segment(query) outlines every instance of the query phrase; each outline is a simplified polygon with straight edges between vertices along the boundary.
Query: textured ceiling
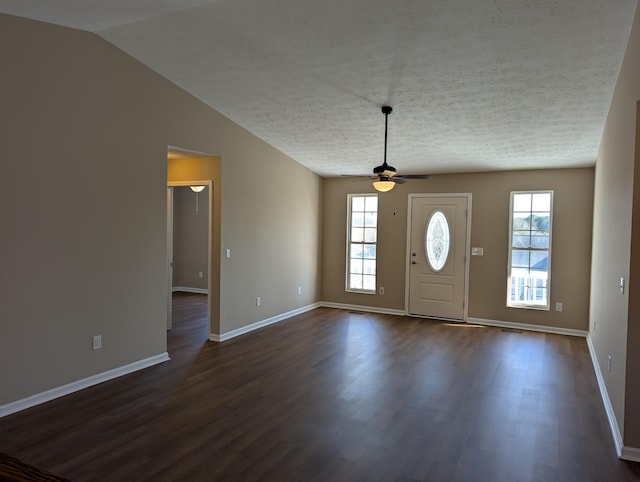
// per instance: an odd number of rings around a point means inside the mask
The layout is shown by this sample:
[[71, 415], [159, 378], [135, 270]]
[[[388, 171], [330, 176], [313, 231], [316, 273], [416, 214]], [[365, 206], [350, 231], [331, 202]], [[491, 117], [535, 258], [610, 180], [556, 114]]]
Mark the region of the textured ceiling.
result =
[[403, 174], [593, 166], [637, 2], [633, 0], [261, 0], [57, 0], [0, 0], [0, 12], [12, 14], [95, 32], [310, 169], [322, 175], [366, 174], [382, 161], [384, 133], [383, 103], [395, 108], [389, 119], [389, 162]]

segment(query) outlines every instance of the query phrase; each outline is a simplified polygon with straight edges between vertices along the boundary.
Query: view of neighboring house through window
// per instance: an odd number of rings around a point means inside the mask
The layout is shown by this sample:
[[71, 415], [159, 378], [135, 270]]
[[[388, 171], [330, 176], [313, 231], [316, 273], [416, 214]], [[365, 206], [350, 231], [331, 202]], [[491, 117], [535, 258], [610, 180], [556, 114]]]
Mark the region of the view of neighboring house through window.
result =
[[347, 245], [347, 272], [346, 287], [347, 291], [367, 292], [376, 293], [376, 254], [377, 232], [377, 218], [378, 198], [376, 194], [349, 194], [348, 199], [349, 207]]
[[553, 191], [511, 192], [510, 215], [509, 272], [507, 302], [507, 306], [538, 309], [549, 309], [550, 303], [550, 274]]

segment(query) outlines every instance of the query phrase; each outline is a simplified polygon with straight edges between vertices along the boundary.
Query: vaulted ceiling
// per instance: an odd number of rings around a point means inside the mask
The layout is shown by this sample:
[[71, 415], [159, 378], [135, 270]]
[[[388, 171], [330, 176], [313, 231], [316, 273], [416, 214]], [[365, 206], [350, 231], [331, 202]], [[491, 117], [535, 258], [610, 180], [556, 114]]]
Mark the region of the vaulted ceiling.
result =
[[323, 176], [367, 174], [382, 161], [384, 136], [383, 104], [390, 104], [388, 161], [402, 173], [428, 173], [593, 166], [637, 3], [631, 0], [208, 0], [0, 0], [0, 12], [31, 18], [96, 33], [289, 156]]

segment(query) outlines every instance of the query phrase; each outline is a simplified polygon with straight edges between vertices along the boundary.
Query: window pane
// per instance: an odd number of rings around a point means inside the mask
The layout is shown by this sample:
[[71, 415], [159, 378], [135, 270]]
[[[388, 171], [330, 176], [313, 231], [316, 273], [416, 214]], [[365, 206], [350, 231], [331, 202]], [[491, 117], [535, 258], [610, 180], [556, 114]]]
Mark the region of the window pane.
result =
[[362, 258], [363, 256], [364, 245], [360, 244], [352, 244], [350, 247], [350, 258]]
[[364, 228], [364, 241], [368, 243], [374, 243], [378, 240], [376, 240], [377, 234], [377, 229], [375, 228]]
[[[544, 249], [549, 248], [549, 238], [548, 233], [543, 233], [535, 232], [531, 238], [531, 248]], [[515, 245], [514, 243], [514, 247], [516, 247]]]
[[350, 273], [353, 274], [362, 274], [363, 272], [363, 259], [353, 258], [350, 261]]
[[376, 274], [376, 261], [374, 260], [363, 260], [363, 268], [362, 272], [365, 274], [374, 275]]
[[368, 244], [363, 246], [363, 255], [365, 258], [374, 259], [376, 258], [376, 245]]
[[531, 223], [530, 220], [530, 213], [514, 213], [513, 217], [512, 230], [530, 230]]
[[354, 242], [363, 242], [364, 240], [365, 233], [365, 229], [363, 228], [352, 228], [351, 231], [351, 241]]
[[356, 227], [360, 227], [364, 226], [364, 222], [365, 216], [363, 213], [353, 213], [351, 218], [352, 222], [351, 221], [351, 226]]
[[531, 212], [531, 194], [527, 193], [525, 194], [514, 194], [513, 199], [513, 212]]
[[362, 288], [366, 290], [376, 291], [374, 290], [376, 289], [375, 282], [375, 276], [372, 276], [364, 275], [362, 279], [363, 281]]
[[551, 197], [550, 193], [547, 192], [543, 193], [534, 193], [532, 196], [532, 211], [543, 211], [550, 212], [551, 208]]
[[517, 248], [529, 248], [531, 244], [530, 237], [531, 239], [529, 230], [525, 232], [519, 231], [514, 232], [512, 239], [512, 247]]
[[541, 252], [536, 252], [534, 251], [530, 253], [530, 270], [543, 271], [546, 278], [546, 274], [548, 267], [548, 252], [545, 251]]
[[378, 206], [378, 200], [377, 196], [369, 196], [365, 198], [365, 210], [368, 211], [377, 212]]
[[362, 289], [362, 276], [360, 275], [350, 275], [349, 278], [349, 288], [352, 289]]
[[523, 268], [529, 268], [529, 251], [513, 250], [512, 255], [512, 260], [511, 264], [514, 268], [518, 267]]
[[369, 227], [373, 227], [377, 226], [377, 213], [371, 213], [367, 212], [366, 214], [365, 212], [365, 223], [364, 221], [365, 226]]
[[532, 230], [549, 231], [549, 226], [550, 220], [549, 213], [543, 213], [537, 212], [532, 214], [531, 227]]
[[365, 198], [363, 197], [352, 197], [352, 212], [360, 211], [360, 212], [364, 211], [365, 202]]

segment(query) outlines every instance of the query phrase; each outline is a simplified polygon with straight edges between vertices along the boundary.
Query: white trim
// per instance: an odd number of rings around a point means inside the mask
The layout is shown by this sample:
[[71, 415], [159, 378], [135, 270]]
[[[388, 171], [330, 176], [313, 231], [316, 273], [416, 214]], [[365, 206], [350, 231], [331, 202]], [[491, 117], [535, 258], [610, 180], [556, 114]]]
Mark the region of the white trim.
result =
[[623, 449], [623, 442], [622, 437], [608, 393], [596, 354], [595, 348], [591, 339], [590, 334], [587, 338], [587, 343], [596, 377], [600, 393], [602, 399], [612, 435], [616, 450], [617, 456], [620, 457]]
[[404, 316], [406, 311], [402, 310], [392, 309], [369, 306], [338, 303], [328, 302], [321, 302], [320, 306], [324, 307], [341, 309], [345, 310], [354, 311], [359, 311], [393, 315]]
[[172, 292], [183, 292], [201, 294], [208, 294], [208, 289], [204, 288], [199, 288], [180, 286], [175, 286], [177, 287], [172, 287]]
[[619, 458], [625, 460], [636, 462], [640, 462], [640, 449], [638, 448], [629, 447], [623, 446], [619, 455]]
[[619, 427], [608, 393], [604, 379], [597, 357], [595, 348], [590, 335], [587, 338], [587, 342], [600, 393], [605, 409], [617, 454], [618, 458], [635, 462], [640, 462], [640, 448], [628, 447], [623, 445], [623, 439]]
[[31, 396], [23, 399], [0, 406], [0, 418], [20, 411], [55, 399], [81, 390], [152, 366], [170, 360], [167, 352], [166, 352], [117, 368], [110, 370], [55, 388]]
[[585, 330], [580, 330], [557, 327], [537, 325], [504, 321], [475, 318], [468, 318], [466, 322], [482, 325], [524, 330], [564, 335], [575, 336], [586, 338], [589, 333]]
[[223, 342], [236, 337], [289, 318], [312, 310], [322, 306], [320, 303], [315, 303], [277, 315], [267, 319], [259, 321], [249, 325], [219, 335], [214, 333], [209, 333], [209, 340], [216, 342]]

